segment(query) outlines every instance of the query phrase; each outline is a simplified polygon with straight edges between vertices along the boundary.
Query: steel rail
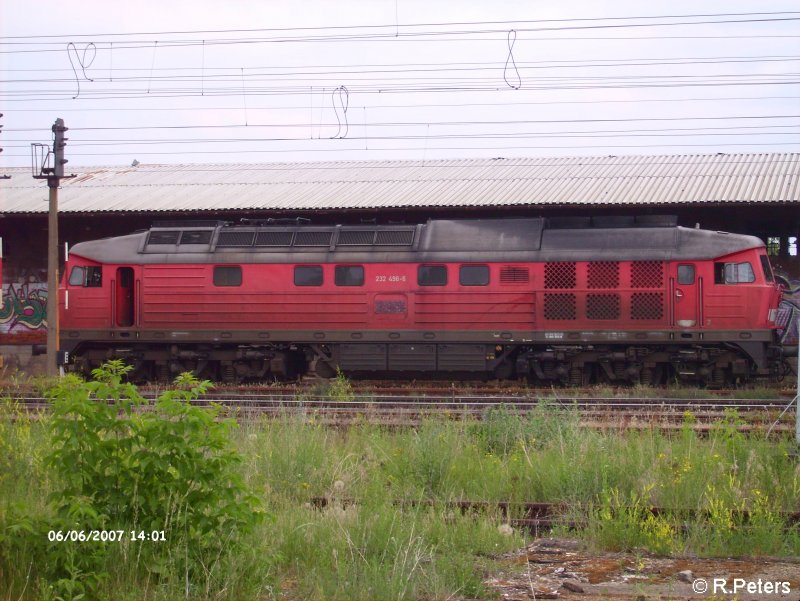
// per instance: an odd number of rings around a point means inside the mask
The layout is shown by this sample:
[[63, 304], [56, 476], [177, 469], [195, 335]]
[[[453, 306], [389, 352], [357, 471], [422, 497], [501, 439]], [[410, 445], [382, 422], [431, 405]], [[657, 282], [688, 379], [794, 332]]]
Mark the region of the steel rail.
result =
[[[583, 398], [579, 401], [554, 403], [548, 400], [543, 403], [537, 400], [503, 397], [464, 396], [455, 400], [399, 396], [367, 397], [350, 400], [339, 400], [326, 397], [303, 398], [287, 395], [223, 395], [206, 395], [190, 402], [196, 406], [219, 406], [223, 416], [244, 420], [296, 416], [333, 426], [345, 426], [366, 422], [395, 427], [414, 427], [425, 419], [437, 417], [455, 420], [489, 418], [491, 410], [500, 410], [522, 418], [541, 407], [542, 415], [574, 416], [581, 426], [611, 430], [660, 429], [667, 432], [687, 428], [703, 433], [709, 432], [720, 423], [728, 423], [741, 432], [761, 432], [771, 423], [770, 431], [783, 434], [790, 429], [787, 423], [791, 416], [774, 416], [784, 404], [774, 399], [742, 399], [732, 404], [727, 400], [704, 400], [698, 403], [696, 399], [629, 399]], [[26, 413], [47, 413], [50, 409], [50, 402], [42, 397], [20, 396], [10, 401], [12, 414], [14, 405]], [[156, 397], [148, 394], [139, 410], [147, 410]], [[734, 417], [727, 411], [732, 408], [737, 409]], [[687, 412], [691, 413], [691, 421], [687, 421]]]
[[[199, 405], [210, 405], [215, 404], [225, 407], [344, 408], [353, 409], [406, 408], [442, 411], [455, 410], [475, 410], [480, 411], [496, 409], [523, 411], [529, 411], [539, 408], [545, 410], [600, 410], [645, 409], [651, 411], [722, 411], [733, 409], [740, 411], [762, 411], [785, 408], [785, 401], [778, 399], [686, 399], [638, 397], [620, 398], [596, 397], [545, 398], [478, 396], [460, 396], [364, 395], [341, 398], [319, 395], [314, 396], [282, 395], [220, 395], [206, 393], [191, 403]], [[10, 403], [47, 405], [50, 401], [43, 396], [10, 395], [4, 398]], [[155, 401], [156, 395], [147, 394], [142, 397], [147, 401]]]

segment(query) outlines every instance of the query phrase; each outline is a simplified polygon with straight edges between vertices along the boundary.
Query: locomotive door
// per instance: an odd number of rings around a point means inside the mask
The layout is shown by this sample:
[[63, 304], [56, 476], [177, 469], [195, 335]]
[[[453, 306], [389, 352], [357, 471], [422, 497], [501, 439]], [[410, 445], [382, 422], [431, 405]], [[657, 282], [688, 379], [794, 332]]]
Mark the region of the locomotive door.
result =
[[684, 328], [695, 327], [699, 325], [699, 286], [695, 264], [678, 264], [676, 277], [673, 281], [673, 308], [674, 322], [677, 327]]
[[116, 325], [122, 327], [131, 327], [134, 323], [134, 272], [132, 267], [119, 267], [117, 273], [115, 291], [116, 317]]

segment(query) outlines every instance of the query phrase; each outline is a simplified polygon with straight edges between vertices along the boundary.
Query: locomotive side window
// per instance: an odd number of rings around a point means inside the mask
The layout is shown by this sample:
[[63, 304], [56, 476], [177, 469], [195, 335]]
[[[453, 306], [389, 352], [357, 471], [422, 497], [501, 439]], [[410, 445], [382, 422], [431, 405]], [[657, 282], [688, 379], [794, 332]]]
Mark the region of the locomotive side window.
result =
[[485, 286], [489, 284], [489, 267], [486, 265], [461, 265], [459, 272], [459, 283], [463, 286]]
[[695, 278], [695, 269], [694, 265], [678, 265], [678, 283], [682, 285], [689, 285], [694, 284]]
[[423, 286], [443, 286], [447, 284], [447, 268], [443, 265], [420, 265], [418, 268], [418, 285]]
[[321, 286], [323, 282], [323, 271], [322, 266], [296, 266], [294, 269], [294, 284], [297, 286]]
[[773, 282], [774, 278], [772, 270], [767, 255], [761, 255], [760, 258], [762, 268], [765, 279], [768, 282]]
[[242, 286], [242, 270], [240, 266], [215, 266], [213, 273], [213, 282], [215, 286]]
[[749, 262], [744, 262], [740, 263], [715, 263], [714, 266], [716, 284], [726, 284], [751, 283], [755, 282], [755, 275], [752, 266]]
[[73, 286], [82, 286], [85, 284], [86, 270], [84, 267], [79, 267], [77, 266], [72, 268], [69, 279], [69, 284]]
[[85, 267], [76, 266], [70, 271], [69, 284], [73, 286], [94, 287], [102, 287], [102, 267], [93, 266]]
[[335, 266], [335, 286], [364, 286], [364, 266], [340, 266]]
[[87, 269], [86, 287], [102, 287], [102, 267], [94, 267], [90, 266]]

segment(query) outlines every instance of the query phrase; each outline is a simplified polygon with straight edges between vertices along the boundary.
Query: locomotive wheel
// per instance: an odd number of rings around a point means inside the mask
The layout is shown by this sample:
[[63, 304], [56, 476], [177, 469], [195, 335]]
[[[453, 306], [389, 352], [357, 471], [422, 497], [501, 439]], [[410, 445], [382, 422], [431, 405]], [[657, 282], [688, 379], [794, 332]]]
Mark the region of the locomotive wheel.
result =
[[569, 386], [578, 387], [590, 385], [592, 381], [592, 364], [584, 364], [582, 365], [573, 365], [570, 370], [569, 377]]
[[658, 364], [652, 367], [642, 367], [640, 383], [646, 386], [660, 386], [664, 385], [665, 373], [666, 371], [664, 365]]
[[236, 382], [236, 370], [231, 362], [223, 362], [220, 366], [220, 377], [224, 383], [232, 383]]
[[708, 384], [708, 388], [715, 389], [720, 389], [724, 387], [726, 383], [730, 378], [727, 377], [726, 370], [719, 367], [715, 367], [712, 371], [711, 378]]
[[155, 377], [156, 381], [163, 383], [170, 383], [170, 376], [169, 365], [165, 362], [157, 362], [155, 368]]

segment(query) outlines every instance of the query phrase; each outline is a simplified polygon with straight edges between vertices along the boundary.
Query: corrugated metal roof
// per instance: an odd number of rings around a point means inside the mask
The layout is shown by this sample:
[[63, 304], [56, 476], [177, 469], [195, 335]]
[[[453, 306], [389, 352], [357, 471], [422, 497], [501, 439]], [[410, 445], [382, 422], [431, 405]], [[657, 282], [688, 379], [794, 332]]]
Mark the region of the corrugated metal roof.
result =
[[[59, 199], [60, 212], [142, 212], [256, 209], [285, 209], [296, 210], [423, 207], [590, 205], [720, 203], [800, 203], [800, 153], [770, 154], [665, 155], [651, 156], [437, 160], [433, 161], [361, 161], [251, 164], [139, 165], [135, 167], [100, 167], [76, 168], [76, 179], [63, 179]], [[0, 182], [0, 213], [46, 212], [48, 192], [44, 181], [31, 179], [29, 169], [9, 168], [2, 170], [13, 178]]]

